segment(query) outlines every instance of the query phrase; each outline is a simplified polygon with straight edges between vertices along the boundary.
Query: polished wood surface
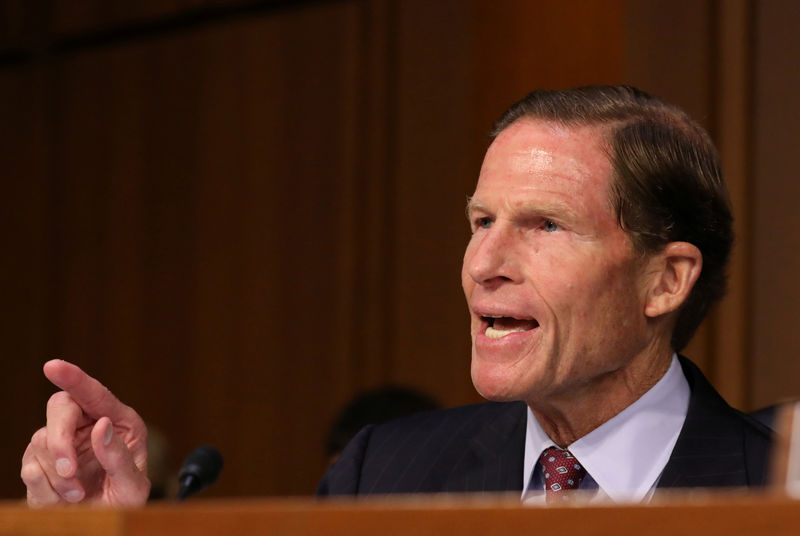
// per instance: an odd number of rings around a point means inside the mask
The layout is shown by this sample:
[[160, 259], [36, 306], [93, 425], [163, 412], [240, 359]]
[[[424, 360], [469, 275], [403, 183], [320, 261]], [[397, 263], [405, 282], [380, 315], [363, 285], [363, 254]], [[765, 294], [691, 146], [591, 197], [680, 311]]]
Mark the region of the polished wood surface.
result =
[[800, 521], [800, 503], [777, 497], [727, 497], [695, 495], [691, 501], [684, 497], [644, 506], [524, 507], [514, 498], [473, 497], [469, 498], [418, 497], [406, 500], [336, 501], [323, 502], [297, 499], [212, 502], [202, 501], [182, 506], [153, 506], [138, 510], [118, 511], [75, 509], [36, 511], [14, 506], [0, 506], [0, 536], [56, 536], [80, 534], [84, 536], [153, 536], [179, 534], [191, 534], [197, 536], [231, 534], [333, 535], [370, 536], [377, 534], [431, 536], [444, 534], [475, 535], [498, 535], [538, 533], [567, 521], [584, 535], [673, 536], [677, 534], [772, 536], [795, 535]]

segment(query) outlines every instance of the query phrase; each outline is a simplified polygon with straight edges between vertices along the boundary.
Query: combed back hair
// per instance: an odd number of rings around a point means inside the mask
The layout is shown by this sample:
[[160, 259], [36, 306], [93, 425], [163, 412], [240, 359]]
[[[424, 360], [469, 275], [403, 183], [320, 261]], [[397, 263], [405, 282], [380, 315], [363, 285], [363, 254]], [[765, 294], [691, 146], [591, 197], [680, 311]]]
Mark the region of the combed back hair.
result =
[[630, 237], [635, 251], [642, 255], [660, 252], [669, 242], [682, 241], [693, 243], [701, 252], [704, 260], [701, 274], [688, 298], [679, 311], [671, 340], [673, 350], [680, 351], [686, 346], [712, 304], [722, 297], [726, 289], [727, 264], [733, 241], [732, 220], [728, 193], [722, 176], [718, 154], [707, 133], [681, 110], [642, 91], [628, 86], [588, 86], [563, 90], [537, 90], [511, 106], [495, 124], [491, 134], [492, 139], [515, 121], [525, 118], [548, 121], [565, 126], [597, 126], [601, 142], [614, 168], [609, 195], [620, 226]]

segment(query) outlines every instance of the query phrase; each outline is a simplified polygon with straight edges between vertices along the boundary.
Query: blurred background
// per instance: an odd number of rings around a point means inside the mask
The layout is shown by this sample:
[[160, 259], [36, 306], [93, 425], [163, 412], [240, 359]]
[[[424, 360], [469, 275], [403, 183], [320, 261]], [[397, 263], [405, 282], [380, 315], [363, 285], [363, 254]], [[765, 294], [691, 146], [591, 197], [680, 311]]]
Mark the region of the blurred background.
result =
[[796, 173], [800, 134], [800, 2], [789, 0], [419, 0], [217, 1], [1, 0], [0, 5], [0, 136], [2, 251], [0, 498], [23, 498], [18, 462], [32, 432], [43, 424], [45, 404], [53, 389], [40, 374], [43, 362], [55, 356], [71, 360], [99, 378], [159, 431], [168, 474], [195, 444], [216, 444], [227, 458], [215, 495], [291, 495], [312, 493], [326, 465], [325, 438], [340, 409], [358, 392], [389, 384], [410, 386], [449, 406], [479, 401], [469, 379], [469, 334], [459, 274], [468, 228], [462, 211], [477, 177], [491, 124], [507, 106], [535, 87], [563, 87], [593, 83], [630, 83], [680, 105], [707, 127], [721, 150], [735, 208], [737, 237], [729, 297], [712, 314], [685, 353], [696, 360], [733, 405], [749, 410], [800, 394], [800, 330], [795, 326], [800, 298], [800, 184]]

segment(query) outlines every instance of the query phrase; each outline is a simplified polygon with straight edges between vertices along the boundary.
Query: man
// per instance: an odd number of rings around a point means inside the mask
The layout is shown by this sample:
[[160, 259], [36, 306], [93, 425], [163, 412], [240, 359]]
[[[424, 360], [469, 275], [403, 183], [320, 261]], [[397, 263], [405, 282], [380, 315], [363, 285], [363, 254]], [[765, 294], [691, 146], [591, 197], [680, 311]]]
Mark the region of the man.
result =
[[[684, 347], [712, 303], [721, 296], [732, 238], [728, 201], [715, 150], [704, 132], [678, 109], [628, 87], [589, 87], [563, 91], [536, 91], [510, 108], [497, 124], [468, 211], [472, 234], [464, 259], [462, 281], [471, 316], [473, 383], [491, 403], [423, 414], [392, 423], [363, 429], [320, 483], [319, 494], [355, 494], [517, 490], [528, 503], [568, 498], [570, 489], [587, 489], [597, 499], [646, 501], [657, 487], [763, 485], [770, 437], [766, 429], [727, 406], [694, 365], [674, 353]], [[86, 500], [115, 505], [137, 505], [146, 500], [144, 426], [138, 416], [75, 366], [59, 361], [47, 363], [44, 374], [64, 390], [49, 401], [47, 426], [35, 434], [23, 458], [22, 474], [32, 506]]]
[[629, 87], [589, 87], [563, 91], [535, 91], [509, 109], [496, 125], [468, 211], [472, 234], [463, 262], [462, 283], [471, 315], [473, 385], [483, 396], [497, 403], [432, 413], [361, 431], [325, 477], [317, 491], [322, 494], [355, 494], [519, 490], [527, 503], [569, 498], [568, 489], [585, 489], [596, 500], [640, 501], [649, 499], [657, 487], [755, 486], [764, 484], [770, 437], [766, 429], [726, 405], [693, 364], [675, 354], [685, 346], [712, 303], [722, 295], [732, 238], [730, 209], [715, 149], [703, 130], [678, 109]]

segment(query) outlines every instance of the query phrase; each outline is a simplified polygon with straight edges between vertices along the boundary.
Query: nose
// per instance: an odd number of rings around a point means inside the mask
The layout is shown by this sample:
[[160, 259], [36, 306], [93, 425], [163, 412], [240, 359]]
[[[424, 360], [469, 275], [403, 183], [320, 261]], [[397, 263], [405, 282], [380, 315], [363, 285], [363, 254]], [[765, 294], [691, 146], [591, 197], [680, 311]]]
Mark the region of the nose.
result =
[[519, 276], [515, 248], [514, 232], [510, 227], [497, 220], [492, 227], [473, 234], [464, 256], [464, 270], [475, 283], [486, 286], [498, 285], [505, 281], [516, 281]]

